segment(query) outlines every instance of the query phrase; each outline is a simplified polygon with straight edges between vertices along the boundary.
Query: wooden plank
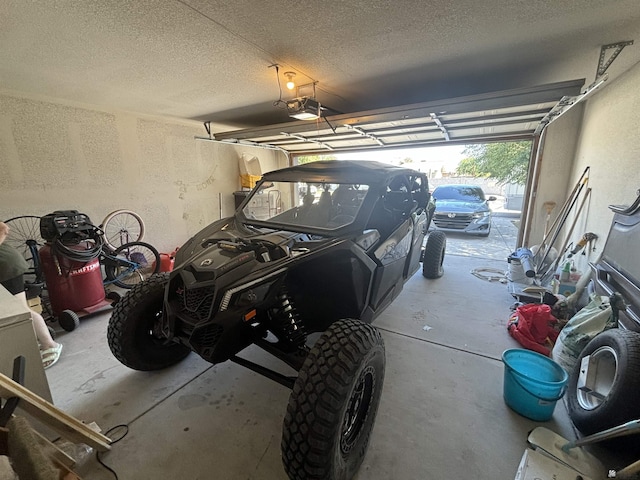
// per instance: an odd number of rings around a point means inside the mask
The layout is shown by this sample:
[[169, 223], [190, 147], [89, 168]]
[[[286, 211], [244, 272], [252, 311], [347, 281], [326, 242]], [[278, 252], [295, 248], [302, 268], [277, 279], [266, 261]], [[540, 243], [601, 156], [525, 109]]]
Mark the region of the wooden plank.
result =
[[84, 443], [100, 451], [109, 451], [111, 440], [107, 437], [93, 430], [77, 419], [69, 415], [24, 387], [0, 373], [0, 398], [20, 397], [20, 408], [49, 426], [63, 436], [76, 443]]
[[36, 440], [40, 447], [47, 452], [48, 456], [55, 460], [57, 464], [58, 463], [63, 465], [69, 469], [74, 468], [76, 461], [70, 456], [53, 443], [48, 440], [35, 430], [33, 430]]
[[54, 458], [53, 462], [56, 466], [60, 472], [60, 476], [62, 480], [83, 480], [76, 473], [66, 466]]

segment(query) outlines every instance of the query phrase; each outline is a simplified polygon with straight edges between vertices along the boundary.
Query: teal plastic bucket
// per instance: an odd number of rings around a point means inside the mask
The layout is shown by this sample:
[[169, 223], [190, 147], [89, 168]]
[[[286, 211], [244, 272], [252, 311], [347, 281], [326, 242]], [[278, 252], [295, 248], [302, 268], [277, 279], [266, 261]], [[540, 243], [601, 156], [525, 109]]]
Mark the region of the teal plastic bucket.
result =
[[561, 366], [549, 358], [536, 352], [523, 349], [511, 349], [503, 352], [502, 359], [504, 366], [504, 384], [503, 395], [506, 404], [519, 414], [536, 421], [545, 421], [551, 418], [557, 401], [562, 398], [567, 388], [568, 374]]

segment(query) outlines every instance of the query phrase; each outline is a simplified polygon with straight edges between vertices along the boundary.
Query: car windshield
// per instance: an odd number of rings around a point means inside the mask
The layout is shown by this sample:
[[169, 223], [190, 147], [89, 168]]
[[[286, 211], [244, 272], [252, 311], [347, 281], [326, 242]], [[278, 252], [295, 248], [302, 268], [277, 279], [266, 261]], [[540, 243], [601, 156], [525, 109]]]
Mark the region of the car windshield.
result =
[[458, 200], [470, 202], [480, 202], [485, 201], [484, 193], [481, 188], [468, 186], [438, 186], [433, 193], [433, 198], [436, 200]]
[[251, 193], [247, 203], [242, 210], [242, 214], [250, 222], [255, 219], [261, 224], [269, 223], [292, 226], [295, 231], [307, 228], [333, 230], [352, 224], [368, 191], [368, 185], [359, 185], [339, 183], [285, 182], [274, 181], [260, 183]]

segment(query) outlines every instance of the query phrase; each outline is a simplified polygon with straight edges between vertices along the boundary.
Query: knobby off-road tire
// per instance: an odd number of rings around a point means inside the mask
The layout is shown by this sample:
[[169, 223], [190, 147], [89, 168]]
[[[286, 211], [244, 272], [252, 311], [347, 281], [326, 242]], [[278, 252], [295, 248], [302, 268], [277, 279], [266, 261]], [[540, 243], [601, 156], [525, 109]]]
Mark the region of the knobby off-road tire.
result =
[[377, 329], [360, 321], [347, 319], [335, 322], [323, 333], [309, 353], [300, 371], [291, 393], [283, 426], [282, 455], [285, 470], [291, 480], [350, 480], [361, 465], [366, 452], [382, 392], [385, 364], [385, 353], [383, 340]]
[[432, 231], [428, 236], [424, 252], [423, 261], [423, 277], [430, 279], [435, 279], [441, 277], [444, 272], [443, 264], [445, 255], [446, 245], [446, 235], [440, 231]]
[[143, 282], [136, 285], [115, 305], [108, 326], [108, 343], [113, 354], [123, 364], [133, 369], [145, 371], [162, 369], [175, 364], [182, 360], [190, 353], [190, 349], [180, 344], [168, 342], [153, 333], [155, 323], [161, 318], [162, 314], [165, 285], [169, 278], [169, 272], [153, 275]]
[[[584, 434], [590, 434], [640, 418], [640, 333], [616, 328], [601, 333], [589, 342], [580, 354], [575, 368], [570, 377], [567, 397], [569, 416], [577, 428]], [[578, 389], [578, 382], [581, 371], [581, 360], [588, 355], [598, 364], [591, 366], [596, 374], [596, 386], [594, 390], [600, 395], [594, 396]], [[624, 437], [609, 442], [621, 443], [632, 440], [636, 449], [638, 445], [638, 441], [629, 437]]]

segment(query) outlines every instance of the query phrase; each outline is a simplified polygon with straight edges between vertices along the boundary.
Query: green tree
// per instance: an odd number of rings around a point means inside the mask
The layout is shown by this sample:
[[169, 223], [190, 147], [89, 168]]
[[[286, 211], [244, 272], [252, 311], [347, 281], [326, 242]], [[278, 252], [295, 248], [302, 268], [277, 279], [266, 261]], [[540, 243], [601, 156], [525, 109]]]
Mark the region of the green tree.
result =
[[302, 155], [296, 157], [298, 166], [299, 165], [318, 161], [331, 160], [336, 160], [336, 155]]
[[511, 183], [523, 185], [526, 183], [531, 147], [531, 141], [517, 141], [515, 142], [507, 142], [472, 145], [467, 145], [463, 152], [467, 157], [461, 161], [456, 170], [457, 175], [466, 175], [495, 178], [500, 183]]
[[485, 176], [479, 173], [479, 168], [478, 161], [473, 157], [468, 157], [461, 160], [458, 165], [455, 172], [459, 175], [463, 175], [475, 177], [480, 177]]

